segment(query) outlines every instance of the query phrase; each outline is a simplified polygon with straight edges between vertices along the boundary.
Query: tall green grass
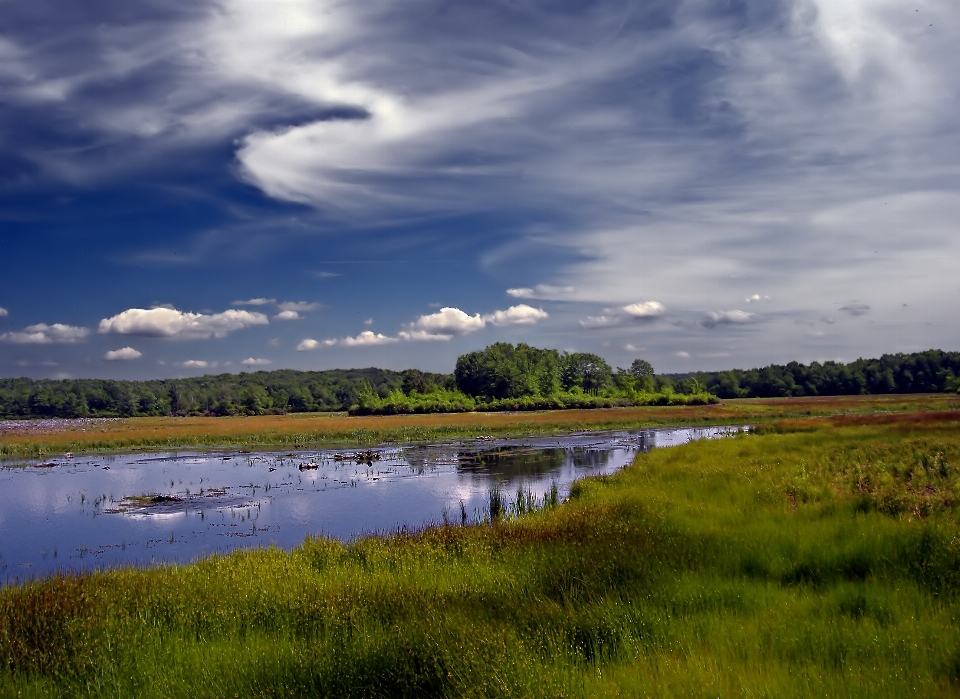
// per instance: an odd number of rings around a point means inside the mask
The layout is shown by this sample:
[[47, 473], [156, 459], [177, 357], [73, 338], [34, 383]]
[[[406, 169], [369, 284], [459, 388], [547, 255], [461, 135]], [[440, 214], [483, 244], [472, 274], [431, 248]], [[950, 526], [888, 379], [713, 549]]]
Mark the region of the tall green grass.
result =
[[[350, 543], [311, 539], [291, 553], [268, 549], [209, 558], [190, 565], [50, 579], [0, 591], [0, 696], [282, 697], [297, 696], [676, 696], [680, 697], [955, 696], [960, 693], [960, 544], [955, 495], [960, 487], [960, 434], [955, 423], [809, 428], [699, 443], [651, 452], [617, 475], [580, 482], [562, 507], [528, 508], [526, 493], [497, 495], [500, 515], [483, 526], [448, 526]], [[900, 493], [906, 502], [893, 508], [885, 506], [889, 493]]]

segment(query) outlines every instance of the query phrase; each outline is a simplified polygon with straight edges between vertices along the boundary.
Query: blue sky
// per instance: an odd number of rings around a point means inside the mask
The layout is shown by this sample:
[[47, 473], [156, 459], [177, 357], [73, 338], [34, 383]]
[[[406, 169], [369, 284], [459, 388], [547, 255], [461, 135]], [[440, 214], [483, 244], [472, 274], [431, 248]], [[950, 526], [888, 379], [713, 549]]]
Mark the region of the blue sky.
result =
[[492, 0], [488, 2], [291, 0], [6, 2], [0, 12], [0, 376], [149, 378], [274, 368], [380, 367], [451, 371], [457, 356], [499, 340], [598, 353], [620, 367], [644, 356], [660, 371], [730, 368], [960, 347], [956, 310], [960, 296], [960, 137], [959, 5], [948, 0], [574, 1]]

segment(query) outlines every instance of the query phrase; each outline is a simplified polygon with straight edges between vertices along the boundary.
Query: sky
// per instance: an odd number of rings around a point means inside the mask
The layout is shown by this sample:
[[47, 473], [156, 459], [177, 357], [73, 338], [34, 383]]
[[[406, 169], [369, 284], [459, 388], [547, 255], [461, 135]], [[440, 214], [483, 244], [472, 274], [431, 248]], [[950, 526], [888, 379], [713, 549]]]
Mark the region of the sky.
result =
[[778, 363], [853, 359], [929, 349], [960, 350], [960, 137], [960, 5], [953, 0], [404, 0], [79, 0], [0, 0], [0, 377], [148, 379], [255, 370], [378, 367], [451, 372], [458, 356], [500, 341], [599, 354], [618, 367], [644, 357], [660, 372], [746, 368]]

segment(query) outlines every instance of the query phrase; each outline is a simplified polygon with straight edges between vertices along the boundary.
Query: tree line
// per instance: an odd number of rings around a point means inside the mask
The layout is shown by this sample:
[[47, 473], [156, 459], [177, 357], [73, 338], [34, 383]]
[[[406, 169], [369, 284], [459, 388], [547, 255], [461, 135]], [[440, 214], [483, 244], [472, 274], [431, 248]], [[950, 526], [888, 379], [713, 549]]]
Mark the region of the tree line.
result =
[[694, 380], [711, 393], [722, 398], [813, 396], [960, 392], [960, 352], [948, 352], [933, 349], [916, 353], [885, 354], [878, 359], [858, 359], [847, 364], [830, 361], [806, 365], [795, 362], [745, 370], [732, 370], [671, 375], [667, 377], [679, 385]]
[[127, 417], [139, 416], [248, 415], [295, 412], [341, 411], [356, 403], [361, 389], [367, 385], [384, 396], [394, 389], [429, 391], [438, 386], [452, 386], [452, 377], [415, 371], [399, 372], [374, 368], [318, 371], [280, 370], [265, 372], [211, 375], [193, 378], [137, 381], [91, 379], [37, 380], [22, 378], [0, 380], [0, 417], [9, 419], [24, 418]]
[[929, 351], [910, 354], [887, 354], [878, 359], [859, 359], [848, 364], [834, 362], [776, 365], [756, 369], [657, 375], [648, 361], [637, 359], [629, 369], [613, 369], [603, 358], [591, 353], [566, 353], [519, 344], [498, 343], [459, 357], [453, 374], [434, 374], [412, 369], [400, 372], [375, 368], [308, 372], [291, 370], [203, 376], [194, 378], [139, 381], [88, 379], [46, 380], [0, 378], [0, 417], [7, 419], [189, 415], [251, 415], [294, 412], [339, 411], [355, 408], [354, 412], [425, 412], [484, 409], [528, 409], [693, 402], [710, 393], [720, 398], [876, 394], [960, 391], [960, 352]]

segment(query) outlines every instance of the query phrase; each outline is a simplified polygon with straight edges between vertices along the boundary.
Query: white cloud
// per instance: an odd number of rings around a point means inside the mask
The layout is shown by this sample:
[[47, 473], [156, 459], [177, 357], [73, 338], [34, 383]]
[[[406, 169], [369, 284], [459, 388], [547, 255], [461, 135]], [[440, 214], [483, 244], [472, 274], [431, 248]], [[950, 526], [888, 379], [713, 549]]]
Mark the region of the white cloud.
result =
[[747, 312], [740, 310], [727, 310], [729, 311], [710, 312], [700, 321], [704, 327], [711, 328], [721, 325], [741, 325], [750, 324], [756, 322], [757, 318], [756, 314]]
[[131, 347], [127, 346], [120, 349], [106, 352], [104, 356], [105, 360], [113, 361], [118, 360], [133, 360], [141, 357], [142, 353]]
[[622, 323], [622, 319], [616, 314], [610, 315], [604, 314], [597, 316], [589, 316], [579, 321], [580, 326], [586, 328], [593, 328], [614, 327]]
[[268, 324], [267, 316], [261, 313], [232, 309], [216, 314], [208, 314], [185, 312], [170, 308], [157, 307], [148, 310], [135, 308], [129, 309], [115, 316], [101, 320], [99, 326], [99, 333], [105, 333], [186, 339], [206, 339], [212, 337], [223, 338], [229, 333], [251, 326]]
[[373, 319], [371, 318], [367, 318], [369, 319], [364, 320], [364, 324], [368, 326], [371, 326], [373, 323]]
[[745, 298], [745, 302], [750, 303], [760, 302], [762, 301], [766, 302], [771, 301], [771, 297], [767, 295], [754, 294]]
[[486, 322], [478, 313], [472, 316], [457, 308], [449, 307], [444, 307], [435, 313], [422, 316], [410, 324], [408, 331], [409, 339], [433, 339], [426, 336], [438, 336], [434, 339], [449, 339], [450, 337], [463, 335], [485, 328]]
[[421, 330], [412, 330], [408, 331], [402, 331], [397, 334], [399, 338], [406, 341], [448, 341], [452, 339], [453, 335], [435, 334]]
[[651, 319], [659, 317], [663, 315], [665, 311], [664, 305], [656, 301], [645, 301], [647, 302], [629, 304], [623, 307], [623, 311], [633, 318], [638, 319]]
[[579, 321], [580, 326], [586, 328], [599, 328], [620, 326], [632, 321], [649, 321], [661, 317], [665, 311], [664, 306], [656, 300], [629, 304], [617, 310], [604, 309], [603, 314], [596, 316], [589, 316]]
[[274, 320], [296, 320], [300, 319], [299, 313], [295, 310], [284, 310], [274, 316]]
[[549, 314], [541, 309], [532, 307], [525, 304], [520, 304], [504, 310], [499, 310], [485, 316], [484, 320], [497, 326], [516, 325], [525, 325], [534, 324], [549, 317]]
[[6, 317], [10, 314], [9, 313], [6, 308], [0, 307], [0, 317]]
[[320, 348], [333, 346], [337, 344], [337, 340], [331, 339], [320, 341], [310, 338], [306, 338], [299, 343], [296, 348], [296, 351], [302, 352], [315, 350]]
[[287, 312], [285, 311], [306, 312], [320, 308], [320, 304], [315, 302], [298, 301], [300, 302], [285, 301], [277, 304], [280, 311]]
[[839, 310], [843, 311], [853, 316], [860, 316], [865, 315], [869, 312], [871, 308], [869, 305], [856, 301], [852, 301], [840, 307]]
[[553, 298], [565, 296], [575, 293], [575, 288], [571, 286], [556, 286], [543, 284], [539, 284], [532, 288], [523, 287], [507, 289], [506, 293], [511, 296], [518, 298], [530, 299], [535, 298], [548, 300]]
[[348, 347], [361, 346], [367, 346], [380, 345], [394, 342], [398, 339], [369, 331], [364, 331], [355, 337], [345, 337], [337, 343]]
[[276, 299], [259, 297], [260, 298], [254, 298], [247, 300], [238, 300], [233, 302], [233, 305], [240, 305], [261, 306], [276, 303]]
[[16, 344], [74, 344], [84, 339], [90, 333], [87, 328], [56, 323], [51, 325], [42, 323], [26, 327], [23, 331], [0, 334], [0, 341], [8, 342]]
[[205, 360], [187, 360], [181, 363], [181, 365], [186, 368], [207, 368], [212, 366], [216, 366], [216, 362], [212, 363]]
[[241, 364], [251, 366], [265, 366], [271, 364], [271, 360], [263, 358], [255, 358], [251, 357], [242, 361]]
[[678, 351], [674, 353], [674, 356], [684, 359], [689, 359], [691, 355], [688, 352], [684, 351]]

